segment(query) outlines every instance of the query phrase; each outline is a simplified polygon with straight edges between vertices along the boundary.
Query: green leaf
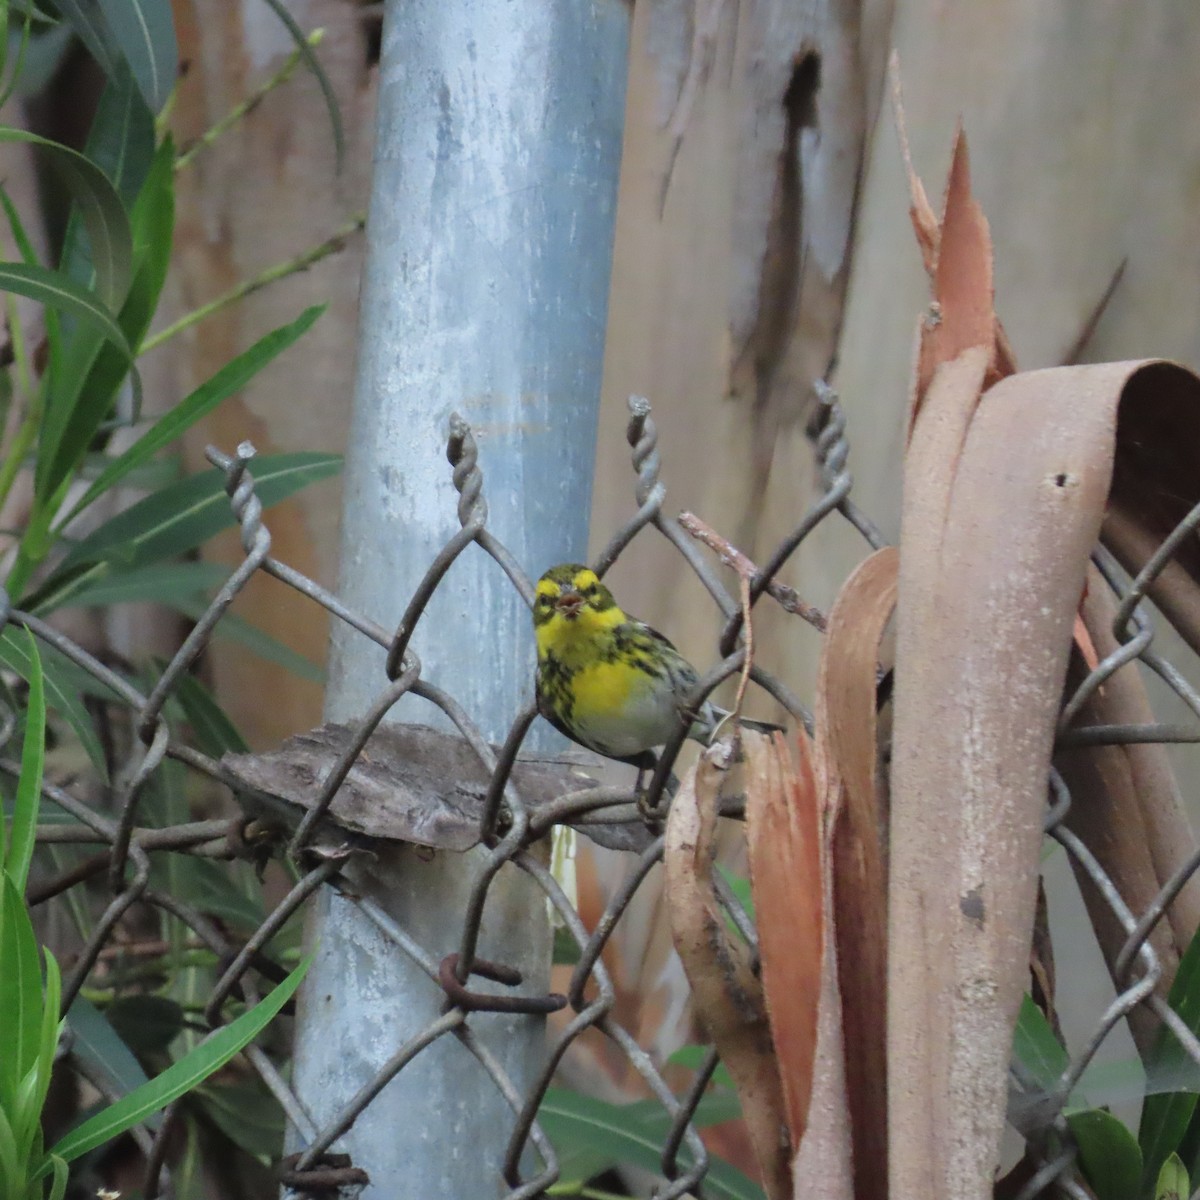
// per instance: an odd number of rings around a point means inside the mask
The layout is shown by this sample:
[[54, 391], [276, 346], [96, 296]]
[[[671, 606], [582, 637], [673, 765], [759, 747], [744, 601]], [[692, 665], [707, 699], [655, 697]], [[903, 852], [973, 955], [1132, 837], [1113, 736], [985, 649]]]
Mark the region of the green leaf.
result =
[[[99, 100], [84, 152], [85, 156], [104, 171], [127, 208], [132, 208], [141, 193], [156, 154], [154, 116], [140, 94], [130, 73], [122, 68], [109, 82]], [[133, 244], [137, 242], [135, 224]]]
[[[24, 74], [27, 57], [33, 33], [34, 16], [28, 5], [23, 8], [19, 2], [16, 6], [8, 5], [9, 13], [13, 20], [5, 22], [7, 38], [6, 52], [3, 56], [6, 64], [8, 47], [14, 39], [17, 44], [17, 55], [7, 82], [0, 91], [0, 108], [7, 104], [14, 93]], [[14, 35], [12, 27], [17, 17], [22, 17], [20, 32]]]
[[[108, 779], [105, 757], [91, 718], [80, 697], [85, 694], [109, 694], [103, 687], [53, 647], [43, 643], [39, 648], [47, 705], [61, 715], [72, 727], [102, 779]], [[0, 631], [0, 662], [25, 679], [30, 681], [34, 667], [27, 644], [11, 624]]]
[[169, 267], [173, 242], [175, 214], [174, 170], [175, 146], [168, 134], [158, 149], [134, 205], [132, 216], [135, 262], [135, 271], [129, 294], [120, 314], [120, 324], [130, 344], [139, 350], [157, 309]]
[[131, 278], [133, 245], [130, 221], [123, 202], [105, 172], [86, 156], [65, 146], [19, 129], [0, 127], [0, 142], [21, 142], [34, 145], [41, 150], [51, 168], [72, 197], [88, 234], [96, 277], [95, 294], [107, 310], [117, 310], [125, 299]]
[[99, 607], [131, 602], [153, 602], [175, 605], [216, 588], [229, 576], [229, 570], [217, 564], [204, 562], [182, 562], [150, 565], [123, 571], [107, 563], [93, 564], [54, 593], [42, 599], [28, 610], [42, 615], [60, 608], [92, 606]]
[[40, 802], [45, 746], [45, 693], [41, 660], [34, 637], [25, 631], [30, 664], [29, 686], [20, 773], [15, 800], [13, 820], [4, 863], [5, 869], [20, 895], [24, 893], [35, 842], [37, 819]]
[[338, 173], [340, 173], [344, 158], [345, 142], [340, 107], [333, 87], [306, 36], [282, 0], [265, 0], [289, 32], [297, 50], [316, 79], [324, 97], [331, 124]]
[[1184, 1164], [1176, 1154], [1172, 1153], [1165, 1161], [1158, 1175], [1154, 1193], [1154, 1200], [1188, 1200], [1191, 1191], [1189, 1176]]
[[31, 1107], [32, 1125], [40, 1134], [40, 1120], [53, 1075], [54, 1060], [64, 1022], [59, 1017], [61, 998], [61, 978], [57, 962], [48, 949], [43, 949], [45, 964], [45, 992], [43, 1000], [37, 1065], [35, 1069], [37, 1082]]
[[[1148, 1094], [1143, 1105], [1138, 1139], [1145, 1164], [1142, 1186], [1143, 1192], [1152, 1188], [1164, 1163], [1171, 1153], [1178, 1150], [1196, 1110], [1197, 1098], [1195, 1093], [1182, 1090]], [[1200, 935], [1195, 935], [1182, 957], [1168, 996], [1168, 1003], [1190, 1030], [1200, 1033]], [[1192, 1062], [1189, 1056], [1169, 1029], [1163, 1027], [1145, 1064], [1147, 1079], [1179, 1078]]]
[[1040, 1088], [1049, 1092], [1056, 1087], [1069, 1066], [1069, 1057], [1042, 1012], [1027, 993], [1023, 998], [1013, 1038], [1013, 1054]]
[[35, 27], [27, 44], [20, 77], [15, 80], [18, 99], [26, 100], [41, 92], [61, 67], [71, 48], [72, 36], [68, 28], [56, 20], [53, 24], [42, 24]]
[[140, 1053], [164, 1053], [184, 1027], [185, 1014], [177, 1002], [166, 997], [144, 994], [135, 994], [115, 1000], [107, 1009], [108, 1021], [122, 1041], [133, 1050]]
[[[72, 1054], [81, 1060], [91, 1073], [112, 1091], [122, 1096], [133, 1091], [148, 1082], [146, 1074], [129, 1048], [112, 1027], [103, 1013], [84, 997], [78, 995], [67, 1015], [67, 1022], [74, 1036]], [[145, 1122], [152, 1131], [156, 1131], [161, 1120], [158, 1116], [149, 1116]]]
[[282, 1153], [285, 1121], [283, 1111], [278, 1101], [257, 1078], [253, 1077], [252, 1081], [224, 1084], [208, 1084], [194, 1094], [206, 1114], [232, 1142], [256, 1157], [278, 1160]]
[[67, 1162], [53, 1153], [49, 1158], [52, 1181], [51, 1191], [46, 1200], [64, 1200], [65, 1193], [69, 1178], [69, 1170]]
[[58, 25], [58, 18], [33, 0], [9, 0], [9, 9], [15, 15], [29, 18], [38, 23], [49, 25]]
[[288, 977], [252, 1009], [210, 1036], [193, 1051], [142, 1087], [100, 1112], [68, 1134], [51, 1151], [69, 1162], [112, 1139], [196, 1086], [227, 1063], [263, 1030], [295, 992], [311, 962], [310, 956], [304, 959]]
[[98, 330], [132, 362], [132, 354], [123, 333], [109, 309], [94, 294], [70, 280], [60, 272], [32, 264], [0, 263], [0, 290], [23, 295], [45, 305], [78, 317]]
[[1139, 1194], [1142, 1176], [1142, 1155], [1134, 1135], [1121, 1121], [1104, 1109], [1089, 1109], [1069, 1115], [1066, 1120], [1079, 1149], [1079, 1162], [1097, 1200], [1131, 1200]]
[[[224, 473], [214, 470], [187, 479], [156, 492], [105, 523], [71, 550], [60, 569], [92, 561], [112, 561], [135, 567], [183, 554], [235, 523], [224, 487]], [[251, 468], [256, 482], [256, 493], [265, 509], [313, 482], [333, 476], [340, 469], [341, 459], [335, 455], [308, 452], [265, 457], [255, 460]]]
[[178, 50], [170, 5], [162, 0], [56, 0], [57, 7], [109, 78], [117, 74], [122, 62], [128, 65], [149, 108], [156, 114], [160, 111], [173, 89], [177, 70]]
[[120, 59], [113, 35], [96, 0], [53, 0], [62, 17], [70, 26], [107, 76], [112, 77], [116, 72]]
[[[122, 64], [101, 95], [84, 150], [84, 156], [104, 173], [126, 208], [133, 205], [141, 190], [155, 153], [154, 119], [141, 96], [127, 67]], [[74, 280], [85, 286], [90, 286], [94, 268], [90, 248], [83, 236], [80, 210], [76, 208], [70, 213], [59, 263], [61, 269]], [[135, 235], [130, 246], [137, 246]]]
[[227, 398], [241, 389], [271, 361], [307, 331], [324, 310], [324, 306], [313, 306], [293, 322], [267, 335], [229, 363], [166, 414], [145, 434], [107, 467], [70, 511], [68, 521], [165, 446], [180, 436]]
[[153, 113], [158, 114], [169, 97], [175, 85], [179, 54], [171, 6], [161, 0], [94, 0], [104, 12], [115, 46], [131, 69], [147, 105]]
[[218, 760], [226, 751], [237, 753], [249, 752], [250, 747], [230, 719], [217, 703], [212, 694], [195, 676], [188, 674], [181, 677], [174, 694], [192, 731], [192, 738], [199, 749]]
[[[559, 1152], [562, 1179], [583, 1182], [611, 1167], [626, 1163], [660, 1176], [663, 1140], [670, 1121], [665, 1110], [649, 1101], [630, 1105], [616, 1105], [564, 1089], [551, 1087], [537, 1114], [539, 1123]], [[729, 1164], [713, 1159], [704, 1184], [704, 1195], [725, 1200], [763, 1200], [763, 1190]], [[690, 1161], [686, 1148], [680, 1154], [681, 1165]]]
[[0, 187], [0, 203], [3, 207], [9, 227], [18, 250], [26, 264], [38, 265], [38, 258], [18, 211], [10, 198], [6, 189]]
[[[48, 410], [54, 415], [43, 444], [38, 473], [40, 496], [45, 498], [84, 461], [104, 422], [112, 417], [122, 387], [132, 363], [120, 347], [103, 342], [92, 329], [71, 330], [67, 365], [53, 377]], [[174, 149], [169, 136], [152, 156], [144, 168], [139, 162], [136, 170], [143, 172], [132, 215], [134, 274], [116, 320], [129, 347], [140, 347], [157, 308], [170, 260], [174, 222]], [[132, 375], [135, 412], [140, 410], [140, 379], [135, 369]]]
[[11, 1112], [20, 1082], [37, 1060], [43, 1000], [41, 973], [37, 945], [23, 898], [17, 891], [12, 879], [5, 872], [0, 874], [0, 981], [0, 1078], [0, 1107]]
[[[327, 677], [322, 667], [266, 632], [232, 612], [227, 612], [215, 628], [215, 636], [236, 641], [251, 650], [264, 660], [283, 667], [301, 679], [322, 685]], [[194, 619], [198, 619], [203, 606], [186, 601], [176, 606], [179, 610]]]
[[[695, 1071], [700, 1069], [707, 1055], [708, 1047], [701, 1045], [685, 1045], [673, 1053], [667, 1060], [670, 1065], [679, 1065]], [[717, 1086], [731, 1089], [735, 1086], [724, 1063], [718, 1063], [712, 1075], [712, 1083]]]
[[27, 1176], [18, 1154], [15, 1136], [4, 1106], [0, 1104], [0, 1195], [7, 1197], [21, 1197], [28, 1194], [27, 1185]]
[[251, 897], [238, 887], [233, 875], [225, 866], [208, 859], [181, 857], [178, 867], [178, 880], [183, 899], [201, 912], [218, 918], [240, 931], [250, 934], [262, 923], [265, 914], [260, 897]]

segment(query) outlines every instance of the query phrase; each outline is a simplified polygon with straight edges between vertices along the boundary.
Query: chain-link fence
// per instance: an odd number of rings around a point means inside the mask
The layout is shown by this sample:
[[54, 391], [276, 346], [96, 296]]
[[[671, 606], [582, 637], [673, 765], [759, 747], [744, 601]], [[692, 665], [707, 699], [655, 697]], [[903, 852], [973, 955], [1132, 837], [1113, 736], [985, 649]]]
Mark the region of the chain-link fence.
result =
[[[662, 1199], [702, 1193], [709, 1157], [693, 1119], [719, 1062], [709, 1050], [685, 1095], [674, 1095], [657, 1063], [613, 1017], [614, 987], [601, 953], [661, 855], [671, 769], [687, 731], [665, 747], [645, 789], [563, 785], [550, 795], [526, 796], [515, 775], [522, 742], [537, 714], [533, 703], [517, 715], [501, 748], [490, 746], [452, 695], [426, 680], [408, 643], [429, 599], [455, 558], [473, 543], [489, 554], [528, 603], [534, 587], [516, 560], [488, 529], [482, 477], [472, 432], [456, 417], [451, 424], [448, 448], [461, 525], [418, 586], [396, 631], [348, 608], [327, 590], [274, 558], [251, 473], [253, 449], [244, 444], [231, 459], [210, 449], [238, 519], [245, 556], [147, 693], [35, 615], [9, 610], [5, 620], [26, 627], [112, 691], [131, 710], [137, 736], [109, 797], [111, 816], [62, 787], [46, 783], [43, 794], [75, 822], [39, 826], [43, 843], [100, 843], [102, 851], [54, 878], [34, 880], [29, 899], [37, 905], [105, 871], [110, 896], [64, 982], [64, 1012], [80, 991], [131, 905], [147, 904], [182, 921], [224, 967], [204, 1007], [208, 1024], [216, 1026], [230, 997], [252, 1004], [282, 970], [266, 953], [272, 938], [319, 888], [337, 886], [352, 857], [369, 851], [371, 837], [331, 818], [330, 805], [356, 772], [380, 770], [362, 752], [394, 704], [405, 694], [418, 695], [444, 712], [483, 774], [475, 829], [454, 834], [486, 848], [487, 858], [465, 910], [456, 952], [422, 945], [370, 900], [347, 893], [385, 937], [446, 993], [444, 1011], [417, 1035], [404, 1042], [335, 1119], [319, 1128], [266, 1052], [252, 1045], [244, 1056], [282, 1106], [305, 1148], [280, 1165], [282, 1181], [297, 1197], [365, 1183], [363, 1168], [334, 1152], [338, 1141], [390, 1080], [440, 1037], [457, 1038], [512, 1109], [513, 1119], [503, 1169], [509, 1200], [541, 1195], [559, 1178], [555, 1148], [538, 1125], [538, 1110], [564, 1054], [587, 1029], [597, 1030], [615, 1045], [670, 1117], [661, 1152]], [[281, 580], [388, 652], [377, 700], [355, 728], [311, 734], [301, 765], [296, 747], [262, 759], [267, 775], [253, 778], [252, 760], [216, 759], [179, 740], [164, 718], [164, 707], [241, 589], [260, 570]], [[725, 619], [718, 661], [695, 688], [694, 705], [746, 665], [742, 615], [763, 595], [820, 629], [824, 618], [774, 577], [814, 528], [837, 514], [876, 549], [884, 539], [851, 499], [845, 421], [835, 397], [824, 393], [813, 428], [821, 496], [760, 569], [743, 568], [743, 596], [725, 587], [691, 530], [665, 513], [655, 427], [646, 401], [633, 399], [628, 432], [636, 475], [637, 513], [613, 537], [594, 564], [601, 575], [645, 526], [657, 528], [695, 572]], [[1047, 827], [1126, 932], [1116, 969], [1120, 992], [1053, 1090], [1040, 1089], [1014, 1064], [1014, 1119], [1041, 1164], [1018, 1195], [1027, 1200], [1058, 1187], [1073, 1197], [1089, 1195], [1076, 1177], [1075, 1150], [1063, 1111], [1080, 1077], [1114, 1026], [1141, 1005], [1169, 1027], [1199, 1066], [1200, 1043], [1155, 987], [1163, 969], [1148, 938], [1200, 861], [1195, 854], [1143, 911], [1132, 911], [1098, 860], [1065, 820], [1072, 798], [1062, 775], [1054, 772]], [[1197, 507], [1131, 584], [1103, 549], [1093, 560], [1115, 599], [1117, 649], [1081, 678], [1064, 710], [1060, 746], [1200, 740], [1200, 696], [1152, 647], [1152, 630], [1142, 603], [1147, 587], [1200, 522]], [[490, 888], [504, 864], [513, 864], [537, 882], [579, 950], [566, 995], [529, 995], [513, 968], [475, 955]], [[299, 871], [295, 884], [249, 939], [241, 943], [194, 905], [151, 884], [152, 859], [172, 853], [259, 860], [284, 849]], [[533, 845], [563, 823], [631, 853], [629, 870], [594, 928], [588, 928]], [[1116, 671], [1135, 658], [1163, 679], [1197, 717], [1196, 726], [1073, 727], [1074, 717]], [[137, 822], [147, 783], [168, 757], [232, 789], [249, 807], [239, 816], [147, 829]], [[519, 1089], [473, 1032], [474, 1014], [488, 1012], [542, 1014], [563, 1009], [572, 1015], [553, 1038], [532, 1087]], [[136, 1134], [147, 1158], [145, 1195], [161, 1195], [172, 1123], [169, 1114], [153, 1135], [143, 1127]], [[786, 685], [755, 660], [750, 676], [811, 731], [811, 712]], [[753, 918], [718, 876], [721, 903], [752, 948], [757, 944]], [[472, 974], [503, 986], [500, 993], [471, 988]], [[431, 827], [431, 814], [409, 813], [408, 820]], [[417, 754], [433, 752], [429, 742], [407, 747]]]

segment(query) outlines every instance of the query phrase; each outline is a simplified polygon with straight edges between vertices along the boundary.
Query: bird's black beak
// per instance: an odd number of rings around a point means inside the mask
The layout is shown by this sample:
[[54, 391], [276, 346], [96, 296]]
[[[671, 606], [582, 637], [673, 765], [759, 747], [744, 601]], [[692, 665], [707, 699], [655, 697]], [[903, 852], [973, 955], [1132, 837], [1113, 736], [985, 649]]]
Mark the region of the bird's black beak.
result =
[[583, 596], [575, 591], [569, 591], [561, 594], [555, 601], [555, 607], [558, 612], [569, 620], [577, 617], [584, 604]]

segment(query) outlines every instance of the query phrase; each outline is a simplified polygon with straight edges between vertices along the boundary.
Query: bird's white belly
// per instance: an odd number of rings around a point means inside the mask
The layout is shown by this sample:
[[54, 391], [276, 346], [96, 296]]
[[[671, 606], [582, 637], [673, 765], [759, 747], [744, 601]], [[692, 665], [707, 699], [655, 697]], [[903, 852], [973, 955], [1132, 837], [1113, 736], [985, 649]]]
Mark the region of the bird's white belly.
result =
[[577, 712], [575, 724], [583, 740], [606, 754], [619, 757], [632, 756], [661, 745], [679, 729], [681, 718], [673, 693], [665, 682], [663, 686], [646, 688], [626, 698], [619, 712], [591, 712], [584, 720]]

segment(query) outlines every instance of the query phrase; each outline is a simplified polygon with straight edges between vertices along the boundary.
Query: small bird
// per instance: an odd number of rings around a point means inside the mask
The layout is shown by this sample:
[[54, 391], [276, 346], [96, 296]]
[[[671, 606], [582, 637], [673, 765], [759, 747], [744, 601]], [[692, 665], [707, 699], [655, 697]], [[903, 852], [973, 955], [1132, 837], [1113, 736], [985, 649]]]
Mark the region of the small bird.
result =
[[[665, 743], [686, 721], [689, 736], [706, 744], [726, 713], [706, 700], [694, 713], [683, 709], [687, 696], [698, 680], [698, 673], [667, 638], [648, 625], [626, 614], [592, 569], [580, 564], [563, 564], [551, 568], [537, 581], [533, 620], [538, 655], [537, 696], [539, 712], [566, 737], [602, 755], [648, 770], [656, 764], [652, 749]], [[747, 720], [746, 725], [761, 729], [778, 729]]]

